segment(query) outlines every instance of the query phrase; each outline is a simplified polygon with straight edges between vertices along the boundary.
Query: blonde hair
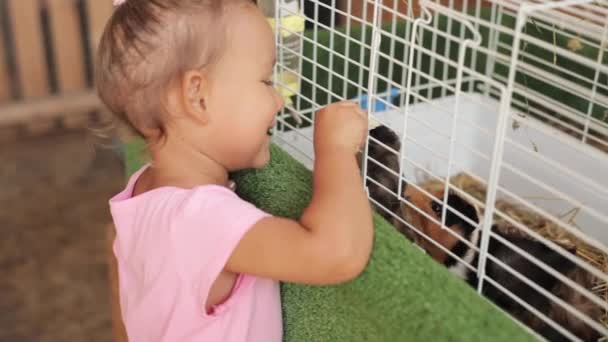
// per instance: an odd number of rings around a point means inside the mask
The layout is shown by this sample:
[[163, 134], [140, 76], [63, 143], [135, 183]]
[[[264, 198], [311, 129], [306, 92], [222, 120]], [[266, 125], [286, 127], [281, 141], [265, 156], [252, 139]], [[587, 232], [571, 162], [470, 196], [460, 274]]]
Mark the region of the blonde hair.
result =
[[122, 121], [144, 138], [163, 137], [166, 133], [165, 125], [166, 107], [165, 103], [167, 87], [180, 79], [183, 74], [189, 70], [209, 68], [220, 56], [225, 29], [224, 10], [228, 5], [236, 3], [252, 3], [245, 0], [127, 0], [116, 8], [104, 30], [98, 49], [96, 64], [96, 88], [103, 103]]

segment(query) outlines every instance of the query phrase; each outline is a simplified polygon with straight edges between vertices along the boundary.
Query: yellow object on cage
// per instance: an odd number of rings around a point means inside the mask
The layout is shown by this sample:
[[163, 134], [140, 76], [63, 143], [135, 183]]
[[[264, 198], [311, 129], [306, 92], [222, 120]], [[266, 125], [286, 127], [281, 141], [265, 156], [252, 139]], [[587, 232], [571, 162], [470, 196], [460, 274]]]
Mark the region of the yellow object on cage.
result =
[[277, 86], [286, 104], [292, 104], [291, 97], [300, 92], [300, 77], [299, 77], [301, 62], [302, 38], [305, 27], [305, 18], [300, 12], [299, 1], [293, 0], [280, 0], [281, 11], [278, 15], [279, 19], [276, 18], [276, 4], [274, 0], [258, 1], [260, 7], [266, 16], [271, 27], [276, 32], [278, 26], [280, 33], [281, 46], [289, 47], [289, 51], [281, 50], [277, 50], [277, 58], [284, 68], [278, 68], [278, 73], [276, 77]]

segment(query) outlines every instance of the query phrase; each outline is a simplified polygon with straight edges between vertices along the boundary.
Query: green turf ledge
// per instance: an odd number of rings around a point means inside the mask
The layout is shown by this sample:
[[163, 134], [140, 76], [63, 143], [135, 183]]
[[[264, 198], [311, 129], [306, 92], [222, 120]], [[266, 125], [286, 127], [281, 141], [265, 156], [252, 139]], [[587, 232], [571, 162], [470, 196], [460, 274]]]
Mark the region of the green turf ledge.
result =
[[[371, 259], [365, 271], [354, 281], [338, 286], [317, 287], [288, 284], [282, 284], [282, 294], [285, 340], [289, 342], [328, 341], [385, 341], [389, 342], [402, 341], [505, 341], [514, 342], [535, 340], [532, 336], [501, 311], [477, 294], [467, 285], [420, 251], [380, 217], [376, 214], [374, 247]], [[274, 144], [271, 148], [271, 161], [265, 169], [240, 172], [233, 176], [237, 183], [239, 195], [271, 214], [297, 219], [311, 198], [312, 174], [304, 166]], [[142, 142], [137, 140], [124, 145], [127, 176], [143, 165]]]

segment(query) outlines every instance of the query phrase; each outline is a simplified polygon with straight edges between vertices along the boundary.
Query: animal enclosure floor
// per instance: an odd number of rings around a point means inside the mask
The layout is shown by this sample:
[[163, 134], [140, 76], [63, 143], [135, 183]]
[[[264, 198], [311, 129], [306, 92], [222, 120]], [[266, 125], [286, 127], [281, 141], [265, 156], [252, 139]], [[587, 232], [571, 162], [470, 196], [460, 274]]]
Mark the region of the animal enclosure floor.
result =
[[108, 148], [95, 147], [87, 132], [73, 132], [0, 144], [0, 273], [0, 341], [20, 342], [25, 341], [110, 341], [112, 336], [106, 254], [106, 225], [111, 221], [106, 200], [123, 185], [123, 167], [120, 158]]

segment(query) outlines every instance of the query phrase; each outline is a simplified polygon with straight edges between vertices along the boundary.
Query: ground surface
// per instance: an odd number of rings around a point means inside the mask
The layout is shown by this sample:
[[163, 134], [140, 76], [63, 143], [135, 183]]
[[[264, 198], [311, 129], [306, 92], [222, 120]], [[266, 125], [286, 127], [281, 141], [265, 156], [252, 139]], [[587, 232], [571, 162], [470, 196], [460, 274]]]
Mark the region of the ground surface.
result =
[[103, 148], [92, 142], [88, 132], [73, 132], [0, 144], [0, 341], [111, 341], [110, 307], [108, 300], [108, 281], [105, 250], [106, 226], [110, 219], [106, 200], [123, 185], [123, 167], [119, 156], [107, 147]]

